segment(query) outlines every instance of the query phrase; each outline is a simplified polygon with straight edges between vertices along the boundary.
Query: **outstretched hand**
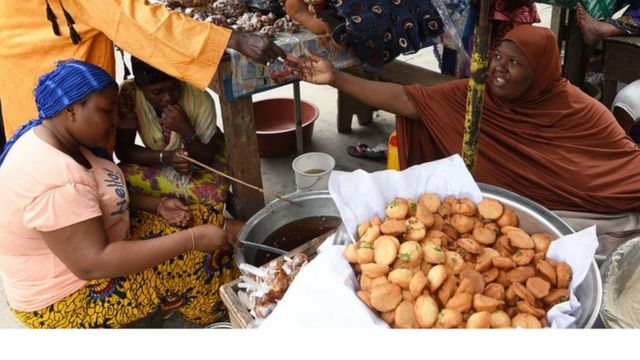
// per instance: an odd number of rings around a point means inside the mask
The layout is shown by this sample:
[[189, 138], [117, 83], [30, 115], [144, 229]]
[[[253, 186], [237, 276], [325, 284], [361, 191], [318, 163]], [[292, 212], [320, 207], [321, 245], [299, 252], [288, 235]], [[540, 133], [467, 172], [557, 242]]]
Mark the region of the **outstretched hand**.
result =
[[332, 84], [335, 76], [335, 69], [331, 63], [325, 58], [312, 53], [309, 50], [305, 49], [305, 57], [297, 57], [293, 55], [288, 55], [285, 61], [288, 66], [292, 69], [292, 73], [299, 79], [316, 84]]
[[233, 31], [228, 43], [228, 47], [236, 50], [255, 61], [264, 64], [266, 64], [278, 58], [278, 57], [285, 58], [286, 54], [282, 49], [266, 37], [251, 33], [241, 33]]

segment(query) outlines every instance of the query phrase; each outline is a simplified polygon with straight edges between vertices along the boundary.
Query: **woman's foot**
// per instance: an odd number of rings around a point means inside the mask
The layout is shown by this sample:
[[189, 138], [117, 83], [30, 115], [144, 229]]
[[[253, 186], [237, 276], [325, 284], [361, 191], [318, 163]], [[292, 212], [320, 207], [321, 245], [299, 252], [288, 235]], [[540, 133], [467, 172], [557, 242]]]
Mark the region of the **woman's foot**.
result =
[[603, 21], [599, 21], [593, 18], [584, 8], [579, 2], [576, 7], [577, 17], [577, 22], [582, 34], [584, 42], [588, 45], [593, 45], [599, 42], [604, 38], [608, 36], [621, 35], [625, 33], [611, 24]]

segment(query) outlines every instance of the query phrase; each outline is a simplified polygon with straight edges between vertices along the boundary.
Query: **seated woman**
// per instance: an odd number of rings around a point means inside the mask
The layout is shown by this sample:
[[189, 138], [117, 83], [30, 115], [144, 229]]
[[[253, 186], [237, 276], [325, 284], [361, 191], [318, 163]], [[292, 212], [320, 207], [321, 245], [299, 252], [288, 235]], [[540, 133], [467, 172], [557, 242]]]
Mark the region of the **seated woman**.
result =
[[[189, 161], [176, 156], [181, 153], [221, 171], [228, 172], [224, 135], [216, 126], [216, 114], [214, 101], [209, 94], [174, 78], [156, 69], [132, 56], [131, 62], [134, 79], [123, 81], [119, 92], [116, 149], [116, 155], [122, 162], [120, 166], [125, 175], [126, 182], [131, 192], [145, 194], [160, 198], [178, 198], [186, 205], [201, 204], [209, 204], [213, 206], [222, 206], [229, 198], [229, 183], [225, 178], [200, 168], [193, 167]], [[135, 145], [136, 134], [139, 134], [144, 146]]]
[[[498, 186], [522, 195], [558, 212], [577, 230], [596, 223], [600, 237], [600, 254], [606, 254], [619, 242], [640, 228], [640, 150], [625, 133], [608, 109], [562, 78], [559, 52], [555, 36], [549, 29], [523, 24], [510, 31], [496, 50], [490, 65], [480, 127], [477, 169], [474, 175], [477, 181]], [[307, 52], [306, 60], [289, 56], [288, 62], [301, 79], [318, 84], [329, 84], [371, 106], [397, 114], [398, 149], [402, 168], [459, 153], [462, 147], [468, 80], [464, 79], [433, 86], [407, 86], [366, 80], [335, 70], [327, 60]]]
[[436, 10], [430, 1], [415, 0], [393, 1], [381, 1], [369, 4], [360, 0], [344, 0], [336, 2], [329, 7], [324, 0], [286, 0], [283, 7], [289, 16], [314, 33], [329, 35], [335, 44], [340, 48], [351, 48], [359, 60], [370, 66], [379, 68], [391, 61], [401, 54], [407, 54], [414, 53], [424, 47], [434, 45], [438, 36], [444, 33], [442, 21]]
[[[236, 245], [236, 239], [222, 229], [222, 212], [195, 213], [191, 220], [193, 227], [184, 230], [166, 225], [166, 219], [152, 215], [129, 222], [129, 205], [154, 213], [161, 199], [143, 195], [129, 196], [122, 171], [114, 164], [93, 154], [87, 149], [105, 142], [116, 116], [117, 85], [110, 75], [95, 65], [75, 60], [59, 62], [54, 70], [42, 76], [34, 93], [39, 115], [14, 134], [0, 156], [0, 198], [4, 199], [0, 211], [0, 270], [9, 304], [15, 316], [28, 327], [49, 328], [122, 327], [164, 308], [175, 308], [189, 321], [200, 324], [209, 324], [225, 316], [218, 290], [221, 285], [239, 275], [227, 251]], [[139, 235], [152, 226], [162, 230], [145, 239]]]

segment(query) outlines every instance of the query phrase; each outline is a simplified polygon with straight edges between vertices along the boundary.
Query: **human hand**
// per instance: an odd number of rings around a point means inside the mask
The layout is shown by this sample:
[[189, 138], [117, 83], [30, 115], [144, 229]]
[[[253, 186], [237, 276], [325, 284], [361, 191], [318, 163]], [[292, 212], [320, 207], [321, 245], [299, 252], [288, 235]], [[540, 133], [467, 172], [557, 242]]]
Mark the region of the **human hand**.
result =
[[241, 244], [238, 239], [238, 235], [240, 231], [245, 224], [245, 222], [241, 220], [233, 219], [225, 219], [225, 227], [224, 225], [225, 230], [228, 234], [233, 240], [233, 247], [240, 247]]
[[333, 66], [326, 58], [315, 55], [305, 48], [305, 57], [297, 57], [293, 55], [288, 55], [285, 62], [288, 66], [292, 68], [292, 73], [298, 78], [305, 81], [316, 84], [330, 84], [333, 82], [335, 75], [335, 70]]
[[163, 109], [161, 117], [162, 121], [165, 126], [181, 135], [183, 138], [187, 138], [193, 135], [195, 131], [188, 118], [188, 117], [184, 111], [179, 105], [175, 104], [176, 105], [168, 105]]
[[220, 227], [210, 224], [205, 224], [192, 228], [194, 236], [195, 244], [195, 249], [200, 251], [212, 253], [222, 248], [230, 250], [231, 249], [237, 247], [237, 240], [230, 233], [225, 231]]
[[191, 211], [190, 213], [189, 208], [178, 199], [174, 198], [162, 198], [158, 207], [158, 214], [163, 218], [170, 224], [174, 226], [181, 227], [186, 227], [190, 222], [192, 218]]
[[188, 174], [191, 170], [191, 163], [187, 160], [177, 155], [189, 156], [189, 153], [184, 149], [179, 149], [171, 153], [171, 165], [174, 169], [174, 170], [183, 175]]
[[241, 33], [234, 31], [232, 33], [227, 46], [238, 51], [244, 55], [259, 63], [266, 64], [280, 57], [286, 57], [286, 53], [279, 47], [270, 40], [264, 37], [251, 33]]

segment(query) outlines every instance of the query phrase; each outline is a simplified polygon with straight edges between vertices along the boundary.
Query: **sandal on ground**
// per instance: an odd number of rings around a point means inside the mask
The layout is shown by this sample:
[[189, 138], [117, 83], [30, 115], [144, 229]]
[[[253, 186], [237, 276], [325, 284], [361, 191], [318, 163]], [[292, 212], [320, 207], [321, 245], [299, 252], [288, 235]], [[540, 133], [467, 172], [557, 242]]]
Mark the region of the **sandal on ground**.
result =
[[365, 144], [360, 143], [355, 146], [347, 146], [346, 150], [349, 155], [360, 158], [364, 158], [381, 161], [386, 159], [386, 146], [383, 144], [377, 145], [376, 147], [372, 148]]

